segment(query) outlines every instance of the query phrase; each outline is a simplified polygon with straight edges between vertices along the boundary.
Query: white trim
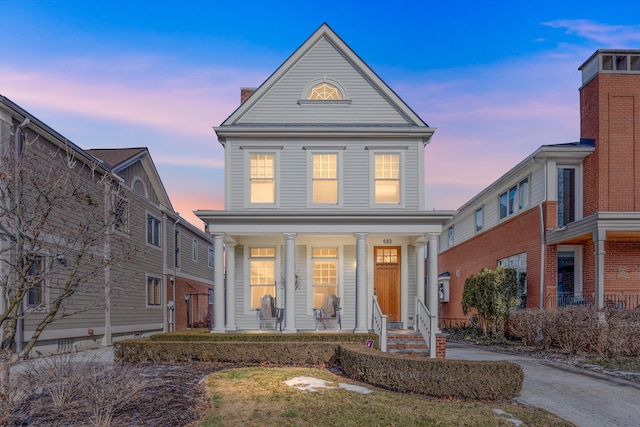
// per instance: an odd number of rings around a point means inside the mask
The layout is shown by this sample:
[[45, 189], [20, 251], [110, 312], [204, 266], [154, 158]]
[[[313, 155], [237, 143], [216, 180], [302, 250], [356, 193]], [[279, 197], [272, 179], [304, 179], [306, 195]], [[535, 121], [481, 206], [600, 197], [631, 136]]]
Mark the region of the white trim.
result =
[[[306, 245], [306, 287], [306, 315], [313, 316], [313, 302], [314, 294], [313, 290], [314, 286], [313, 279], [313, 263], [312, 248], [337, 248], [337, 258], [325, 258], [328, 260], [337, 260], [337, 297], [343, 301], [343, 297], [345, 284], [344, 279], [344, 243], [339, 241], [332, 241], [323, 239], [315, 243]], [[342, 304], [343, 308], [346, 304]], [[353, 285], [355, 288], [355, 283]]]
[[256, 309], [251, 309], [251, 290], [250, 263], [251, 259], [250, 252], [251, 248], [263, 248], [270, 247], [274, 248], [274, 260], [275, 264], [274, 269], [274, 276], [275, 298], [279, 298], [278, 291], [278, 280], [281, 276], [281, 256], [282, 244], [265, 243], [267, 241], [259, 240], [252, 241], [243, 245], [243, 259], [244, 269], [243, 273], [244, 279], [243, 281], [244, 285], [243, 301], [244, 315], [255, 316]]
[[[400, 210], [404, 209], [406, 201], [405, 190], [406, 192], [406, 147], [395, 148], [387, 147], [365, 147], [369, 152], [369, 206], [373, 209], [385, 209]], [[375, 203], [375, 185], [376, 181], [375, 174], [375, 156], [384, 154], [399, 155], [399, 203]]]
[[555, 201], [559, 203], [558, 196], [558, 169], [575, 169], [575, 207], [574, 205], [575, 213], [575, 217], [573, 222], [580, 221], [583, 217], [583, 163], [556, 163], [553, 175], [553, 184], [552, 186], [555, 190]]
[[[583, 291], [583, 245], [557, 245], [556, 250], [556, 260], [555, 258], [556, 275], [557, 277], [557, 260], [559, 252], [574, 252], [574, 294], [581, 294]], [[556, 289], [555, 295], [557, 298], [557, 279], [556, 277], [555, 285]]]
[[[339, 101], [349, 101], [349, 96], [346, 90], [338, 80], [332, 78], [325, 75], [325, 76], [313, 80], [308, 83], [303, 89], [300, 96], [299, 104], [300, 104], [305, 104], [304, 100], [305, 101], [309, 101], [309, 95], [312, 89], [318, 85], [322, 83], [327, 83], [335, 87], [340, 92], [342, 99]], [[304, 103], [300, 103], [301, 100]]]
[[[343, 174], [343, 152], [344, 148], [333, 149], [327, 148], [309, 147], [305, 147], [307, 154], [307, 207], [311, 209], [319, 209], [342, 208], [343, 206], [344, 183]], [[324, 154], [328, 155], [332, 154], [336, 155], [336, 169], [337, 191], [337, 203], [313, 203], [313, 156], [319, 154]]]
[[[162, 220], [160, 216], [155, 214], [150, 211], [145, 209], [145, 214], [144, 233], [145, 235], [144, 240], [147, 247], [153, 248], [157, 250], [162, 250], [163, 246], [162, 244], [163, 242], [163, 231], [164, 225]], [[158, 229], [159, 234], [157, 238], [158, 242], [157, 246], [149, 241], [149, 215], [159, 222]]]
[[[135, 175], [132, 180], [131, 185], [131, 190], [135, 193], [144, 198], [148, 199], [148, 190], [146, 184], [143, 179], [139, 176]], [[135, 184], [138, 182], [142, 183], [142, 187], [144, 191], [144, 194], [140, 194], [135, 191]]]
[[[243, 187], [244, 189], [244, 208], [247, 209], [257, 208], [262, 209], [278, 209], [280, 206], [280, 152], [283, 147], [274, 147], [244, 146], [241, 149], [245, 152], [243, 161], [244, 165]], [[274, 203], [251, 203], [251, 156], [257, 154], [264, 154], [273, 155], [274, 161]]]

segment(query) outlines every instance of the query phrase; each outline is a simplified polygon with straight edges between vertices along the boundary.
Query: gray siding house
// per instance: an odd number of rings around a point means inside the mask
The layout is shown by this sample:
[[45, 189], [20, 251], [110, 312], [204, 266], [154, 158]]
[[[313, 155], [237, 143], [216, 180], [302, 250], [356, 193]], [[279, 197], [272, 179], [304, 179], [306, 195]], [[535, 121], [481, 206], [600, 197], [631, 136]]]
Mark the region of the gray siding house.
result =
[[[213, 241], [209, 235], [182, 219], [174, 210], [147, 148], [84, 150], [6, 97], [0, 96], [0, 147], [4, 154], [10, 150], [18, 132], [24, 148], [23, 156], [34, 159], [29, 165], [41, 170], [41, 175], [50, 179], [62, 177], [78, 181], [78, 191], [95, 206], [88, 224], [98, 224], [103, 220], [110, 226], [85, 249], [92, 254], [81, 262], [79, 276], [88, 277], [64, 304], [53, 322], [43, 330], [33, 351], [37, 353], [68, 351], [107, 345], [112, 341], [205, 324], [210, 317], [209, 303], [213, 282]], [[56, 204], [41, 241], [33, 240], [28, 258], [39, 260], [32, 267], [34, 282], [21, 304], [19, 314], [17, 351], [31, 338], [61, 292], [65, 275], [69, 274], [79, 245], [77, 239], [82, 234], [72, 234], [86, 213], [67, 209], [64, 204]], [[15, 219], [9, 205], [21, 202], [29, 203], [28, 181], [25, 185], [26, 196], [20, 201], [3, 197], [0, 225], [0, 288], [14, 285], [16, 269]], [[33, 204], [23, 206], [22, 211], [35, 215], [48, 206]], [[0, 313], [7, 313], [9, 308], [5, 300], [0, 300]], [[183, 243], [175, 245], [175, 235], [182, 235]], [[175, 251], [180, 246], [189, 248], [181, 254]], [[0, 190], [4, 190], [8, 181], [2, 180]], [[180, 286], [183, 282], [188, 289], [182, 293]], [[184, 260], [176, 267], [175, 260]], [[116, 253], [127, 254], [117, 258]]]
[[206, 223], [214, 241], [214, 332], [258, 329], [256, 314], [262, 296], [269, 294], [275, 297], [277, 306], [284, 309], [284, 331], [288, 333], [314, 329], [313, 309], [320, 308], [327, 296], [334, 294], [341, 298], [342, 329], [358, 332], [371, 330], [373, 312], [377, 305], [392, 326], [403, 328], [414, 327], [416, 300], [427, 302], [437, 316], [437, 296], [429, 300], [425, 295], [425, 253], [428, 245], [429, 292], [435, 291], [437, 276], [437, 240], [452, 211], [425, 211], [424, 172], [425, 147], [435, 131], [402, 101], [327, 25], [323, 23], [258, 89], [243, 89], [244, 101], [215, 131], [225, 150], [225, 210], [200, 210], [195, 213]]

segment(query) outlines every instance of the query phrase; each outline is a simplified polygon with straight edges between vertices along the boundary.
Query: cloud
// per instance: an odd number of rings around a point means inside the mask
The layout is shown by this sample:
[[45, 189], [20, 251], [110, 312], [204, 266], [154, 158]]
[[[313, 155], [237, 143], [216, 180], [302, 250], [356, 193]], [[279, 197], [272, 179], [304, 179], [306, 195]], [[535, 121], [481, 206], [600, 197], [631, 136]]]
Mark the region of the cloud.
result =
[[572, 35], [576, 35], [585, 39], [596, 42], [604, 48], [636, 48], [640, 40], [640, 25], [629, 26], [621, 25], [613, 25], [601, 24], [590, 20], [582, 19], [577, 20], [557, 20], [543, 23], [543, 25], [554, 28], [564, 28], [566, 33]]
[[21, 69], [6, 64], [0, 68], [0, 92], [19, 103], [124, 124], [133, 124], [195, 137], [212, 137], [212, 127], [221, 123], [239, 104], [239, 87], [260, 83], [267, 73], [256, 70], [241, 70], [225, 67], [191, 67], [186, 65], [167, 67], [171, 60], [148, 57], [123, 57], [119, 58], [73, 58], [38, 64], [37, 71], [26, 71], [26, 67]]

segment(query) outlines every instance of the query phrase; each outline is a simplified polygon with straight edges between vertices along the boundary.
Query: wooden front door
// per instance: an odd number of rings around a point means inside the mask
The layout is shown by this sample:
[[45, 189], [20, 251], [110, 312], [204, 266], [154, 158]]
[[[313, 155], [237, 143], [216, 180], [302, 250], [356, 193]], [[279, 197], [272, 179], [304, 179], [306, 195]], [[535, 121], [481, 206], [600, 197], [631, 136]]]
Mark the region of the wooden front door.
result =
[[400, 247], [393, 247], [385, 246], [383, 247], [374, 247], [374, 290], [378, 300], [382, 313], [387, 315], [387, 322], [401, 322], [401, 287], [400, 258], [401, 254]]

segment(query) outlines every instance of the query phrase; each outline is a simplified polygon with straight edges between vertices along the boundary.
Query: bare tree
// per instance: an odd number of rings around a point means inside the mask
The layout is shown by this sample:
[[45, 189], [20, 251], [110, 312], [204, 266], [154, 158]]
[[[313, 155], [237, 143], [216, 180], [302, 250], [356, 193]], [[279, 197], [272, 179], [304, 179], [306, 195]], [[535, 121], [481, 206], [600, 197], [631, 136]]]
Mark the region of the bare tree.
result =
[[[112, 175], [106, 167], [66, 141], [54, 143], [22, 131], [20, 126], [15, 126], [14, 136], [0, 142], [0, 297], [0, 363], [2, 370], [0, 381], [0, 393], [8, 386], [10, 367], [16, 362], [29, 354], [47, 326], [51, 323], [86, 310], [105, 309], [105, 302], [115, 290], [111, 288], [111, 270], [123, 271], [119, 265], [130, 261], [137, 251], [135, 245], [115, 232], [126, 224], [128, 214], [126, 201], [117, 176]], [[23, 334], [28, 323], [29, 337]]]

